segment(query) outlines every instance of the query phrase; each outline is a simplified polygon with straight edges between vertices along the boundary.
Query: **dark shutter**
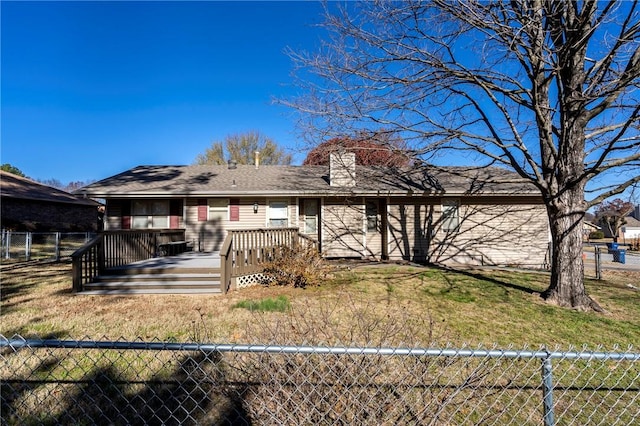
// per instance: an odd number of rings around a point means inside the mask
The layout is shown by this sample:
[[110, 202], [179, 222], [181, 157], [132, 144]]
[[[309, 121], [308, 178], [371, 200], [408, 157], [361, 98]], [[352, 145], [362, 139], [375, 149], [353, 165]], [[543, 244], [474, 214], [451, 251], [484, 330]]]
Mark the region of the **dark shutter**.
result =
[[208, 206], [207, 199], [198, 199], [198, 222], [207, 221], [208, 217]]
[[121, 210], [121, 229], [131, 229], [131, 201], [127, 200], [120, 200]]
[[230, 199], [229, 212], [230, 221], [238, 221], [240, 220], [239, 209], [240, 200], [238, 199]]
[[182, 212], [183, 204], [182, 200], [170, 200], [170, 229], [176, 229], [180, 227], [180, 219], [183, 214]]

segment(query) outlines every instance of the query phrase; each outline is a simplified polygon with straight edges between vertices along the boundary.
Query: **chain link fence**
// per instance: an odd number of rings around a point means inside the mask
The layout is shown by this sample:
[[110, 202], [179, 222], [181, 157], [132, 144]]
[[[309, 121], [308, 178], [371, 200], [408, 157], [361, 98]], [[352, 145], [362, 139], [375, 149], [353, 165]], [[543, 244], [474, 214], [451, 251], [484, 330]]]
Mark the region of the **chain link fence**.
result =
[[8, 339], [0, 335], [1, 414], [3, 424], [248, 424], [322, 425], [347, 424], [384, 425], [410, 424], [433, 425], [453, 424], [522, 425], [526, 424], [631, 425], [640, 423], [640, 352], [567, 352], [536, 350], [386, 348], [172, 343], [161, 342], [26, 340], [18, 336]]
[[73, 233], [47, 232], [18, 232], [2, 230], [2, 235], [0, 249], [0, 258], [3, 263], [23, 262], [34, 260], [59, 260], [65, 257], [69, 257], [72, 253], [94, 237], [94, 233], [83, 232]]

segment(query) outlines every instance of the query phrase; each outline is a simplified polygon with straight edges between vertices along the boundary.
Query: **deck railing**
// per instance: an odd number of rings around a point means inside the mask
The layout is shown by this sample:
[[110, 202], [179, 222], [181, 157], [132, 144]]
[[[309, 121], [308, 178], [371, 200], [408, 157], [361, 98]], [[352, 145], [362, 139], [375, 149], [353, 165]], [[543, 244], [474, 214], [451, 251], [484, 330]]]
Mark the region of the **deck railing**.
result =
[[222, 246], [220, 254], [221, 260], [221, 284], [222, 292], [226, 293], [231, 286], [231, 278], [261, 272], [261, 263], [274, 258], [278, 249], [284, 246], [295, 248], [301, 246], [311, 246], [318, 249], [318, 242], [315, 240], [300, 233], [298, 228], [269, 228], [265, 229], [235, 230], [228, 231], [227, 236]]
[[185, 237], [185, 229], [170, 230], [129, 230], [105, 231], [76, 251], [71, 255], [73, 266], [73, 292], [82, 291], [84, 285], [94, 281], [98, 275], [108, 269], [152, 258], [158, 255], [158, 245], [176, 241], [183, 241]]
[[[73, 292], [83, 291], [84, 285], [93, 281], [106, 270], [155, 257], [159, 246], [170, 242], [183, 241], [185, 237], [185, 230], [147, 230], [105, 231], [72, 254], [73, 270]], [[273, 259], [279, 249], [285, 246], [294, 248], [311, 246], [318, 250], [318, 242], [300, 233], [298, 228], [268, 228], [270, 229], [229, 230], [221, 250], [221, 287], [224, 294], [231, 287], [231, 278], [261, 272], [261, 263]]]
[[105, 268], [111, 268], [126, 265], [131, 263], [148, 259], [158, 256], [158, 247], [163, 244], [176, 241], [184, 241], [185, 237], [185, 229], [176, 229], [174, 230], [145, 230], [107, 231], [103, 233], [105, 250]]
[[104, 269], [104, 252], [103, 235], [98, 235], [82, 247], [74, 252], [71, 256], [72, 260], [72, 288], [73, 292], [78, 292], [82, 291], [84, 285], [93, 281]]

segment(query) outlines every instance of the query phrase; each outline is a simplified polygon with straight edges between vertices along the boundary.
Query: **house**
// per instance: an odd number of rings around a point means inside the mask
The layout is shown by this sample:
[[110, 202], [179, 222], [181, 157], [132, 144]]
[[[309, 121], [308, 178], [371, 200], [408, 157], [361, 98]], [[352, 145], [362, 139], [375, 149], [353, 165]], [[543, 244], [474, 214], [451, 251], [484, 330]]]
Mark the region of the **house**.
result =
[[0, 171], [1, 219], [1, 228], [19, 231], [57, 231], [61, 232], [76, 231], [96, 231], [99, 227], [99, 210], [100, 204], [90, 199], [83, 198], [49, 186], [41, 184], [5, 171]]
[[321, 253], [327, 258], [344, 257], [485, 265], [515, 265], [539, 268], [545, 265], [549, 240], [549, 230], [545, 207], [534, 187], [514, 174], [498, 168], [475, 170], [459, 167], [437, 169], [421, 166], [402, 169], [356, 166], [354, 153], [331, 154], [330, 166], [273, 166], [228, 164], [224, 166], [199, 165], [185, 166], [139, 166], [82, 188], [89, 197], [106, 199], [105, 230], [148, 229], [184, 229], [186, 239], [193, 242], [194, 248], [201, 251], [218, 251], [230, 230], [288, 227], [296, 227], [303, 234], [318, 241]]
[[585, 241], [589, 241], [591, 233], [598, 231], [601, 231], [602, 229], [601, 227], [589, 221], [585, 218], [583, 221], [583, 240]]
[[625, 218], [626, 223], [621, 227], [620, 231], [620, 235], [623, 241], [627, 242], [635, 239], [640, 237], [640, 220], [631, 215], [630, 215]]
[[[640, 205], [634, 207], [634, 209], [625, 216], [622, 225], [618, 231], [618, 242], [629, 242], [640, 237]], [[602, 229], [605, 237], [609, 238], [613, 237], [611, 230], [606, 226]]]

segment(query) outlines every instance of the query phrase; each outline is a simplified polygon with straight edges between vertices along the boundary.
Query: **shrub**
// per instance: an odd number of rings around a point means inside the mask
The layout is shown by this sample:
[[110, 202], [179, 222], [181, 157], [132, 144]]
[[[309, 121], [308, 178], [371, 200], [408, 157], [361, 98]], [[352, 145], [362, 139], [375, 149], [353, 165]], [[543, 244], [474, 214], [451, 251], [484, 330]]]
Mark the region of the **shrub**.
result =
[[604, 237], [604, 233], [601, 231], [592, 231], [589, 235], [589, 239], [603, 239]]
[[272, 259], [263, 265], [264, 285], [274, 285], [291, 286], [299, 288], [304, 288], [308, 286], [319, 285], [321, 281], [329, 275], [330, 267], [320, 255], [316, 249], [309, 247], [297, 247], [293, 248], [286, 246], [282, 246], [277, 249]]

